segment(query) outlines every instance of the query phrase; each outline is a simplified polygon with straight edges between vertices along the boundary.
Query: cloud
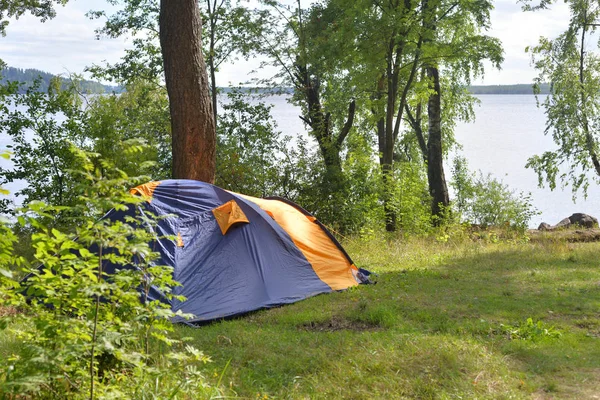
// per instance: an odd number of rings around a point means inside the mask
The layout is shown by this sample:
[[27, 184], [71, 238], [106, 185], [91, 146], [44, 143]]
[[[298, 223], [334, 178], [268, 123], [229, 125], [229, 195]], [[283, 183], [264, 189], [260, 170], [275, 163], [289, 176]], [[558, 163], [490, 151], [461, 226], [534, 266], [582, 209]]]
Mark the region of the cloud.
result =
[[[57, 7], [57, 18], [43, 23], [31, 16], [25, 16], [10, 23], [6, 37], [0, 39], [0, 57], [11, 66], [26, 68], [36, 68], [57, 74], [69, 72], [81, 73], [86, 66], [104, 61], [115, 62], [123, 55], [128, 43], [128, 38], [96, 40], [94, 29], [102, 25], [102, 21], [88, 19], [84, 14], [91, 9], [106, 9], [111, 6], [100, 0], [87, 0], [83, 2], [72, 1], [64, 7]], [[505, 62], [501, 71], [493, 70], [489, 67], [483, 81], [477, 83], [490, 84], [529, 83], [536, 74], [530, 64], [530, 56], [524, 52], [525, 47], [537, 44], [540, 36], [554, 37], [566, 29], [569, 19], [568, 6], [560, 2], [552, 5], [552, 9], [535, 12], [523, 12], [520, 5], [514, 0], [497, 0], [491, 15], [492, 27], [488, 34], [502, 40], [505, 51]], [[248, 80], [247, 72], [254, 69], [259, 69], [260, 58], [247, 61], [241, 59], [222, 66], [217, 76], [219, 85], [236, 84]], [[258, 77], [272, 76], [274, 70], [270, 69], [257, 73]]]
[[498, 38], [502, 41], [505, 53], [505, 61], [500, 72], [488, 68], [485, 79], [477, 83], [493, 85], [497, 84], [530, 83], [536, 74], [535, 70], [530, 65], [530, 56], [525, 51], [526, 46], [533, 46], [538, 43], [540, 36], [555, 37], [568, 28], [569, 14], [568, 5], [561, 3], [552, 4], [552, 9], [533, 12], [522, 12], [521, 5], [512, 0], [497, 0], [495, 4], [495, 9], [491, 14], [492, 29], [487, 34]]
[[78, 2], [72, 2], [63, 7], [57, 7], [57, 17], [44, 23], [32, 16], [26, 15], [17, 20], [10, 21], [7, 31], [7, 36], [0, 39], [0, 53], [2, 58], [8, 65], [23, 68], [35, 68], [57, 74], [63, 74], [67, 72], [81, 73], [85, 67], [106, 60], [110, 62], [115, 62], [122, 56], [127, 45], [127, 38], [96, 40], [95, 29], [102, 25], [102, 21], [91, 20], [84, 15], [89, 9], [105, 5], [99, 5], [97, 1], [86, 2], [85, 10]]

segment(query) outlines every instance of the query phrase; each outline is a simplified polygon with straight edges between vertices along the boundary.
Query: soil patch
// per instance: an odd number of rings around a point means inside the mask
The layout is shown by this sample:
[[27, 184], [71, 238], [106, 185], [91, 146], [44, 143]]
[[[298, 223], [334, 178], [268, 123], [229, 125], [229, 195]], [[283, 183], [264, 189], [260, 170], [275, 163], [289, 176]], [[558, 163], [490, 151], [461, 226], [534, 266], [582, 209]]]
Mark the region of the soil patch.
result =
[[13, 316], [17, 314], [18, 312], [18, 310], [14, 307], [6, 307], [0, 306], [0, 318], [3, 317]]
[[330, 320], [321, 322], [311, 322], [300, 325], [299, 329], [308, 331], [319, 332], [328, 332], [343, 331], [343, 330], [360, 332], [365, 331], [376, 331], [381, 329], [381, 326], [365, 323], [367, 322], [350, 320], [343, 318], [335, 317]]

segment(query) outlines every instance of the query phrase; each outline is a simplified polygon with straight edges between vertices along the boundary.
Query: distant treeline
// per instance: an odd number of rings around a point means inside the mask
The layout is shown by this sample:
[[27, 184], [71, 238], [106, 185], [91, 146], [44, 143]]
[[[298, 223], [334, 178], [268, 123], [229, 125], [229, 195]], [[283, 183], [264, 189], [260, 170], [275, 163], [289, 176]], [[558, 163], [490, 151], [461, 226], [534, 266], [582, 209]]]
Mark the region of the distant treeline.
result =
[[[12, 67], [8, 67], [0, 70], [0, 82], [12, 81], [16, 81], [24, 83], [23, 91], [32, 86], [36, 80], [39, 80], [39, 91], [47, 91], [51, 81], [56, 75], [43, 71], [35, 69], [24, 69]], [[87, 80], [79, 81], [79, 83], [81, 90], [88, 93], [101, 93], [122, 92], [122, 88], [118, 87], [100, 84], [102, 83]], [[60, 77], [63, 82], [63, 85], [66, 85], [69, 79]]]
[[[493, 94], [501, 94], [505, 95], [510, 94], [520, 95], [527, 94], [531, 95], [534, 94], [532, 84], [516, 84], [512, 85], [493, 85], [469, 86], [468, 91], [476, 95]], [[243, 93], [264, 94], [292, 94], [295, 90], [292, 88], [268, 88], [246, 87], [233, 88], [221, 87], [219, 89], [221, 93], [228, 93], [235, 90], [240, 91]], [[542, 84], [540, 87], [540, 94], [549, 94], [550, 88], [549, 84]]]
[[[52, 78], [56, 76], [47, 72], [35, 69], [24, 69], [12, 67], [8, 67], [0, 71], [0, 82], [11, 81], [16, 81], [23, 82], [26, 88], [31, 87], [36, 79], [40, 79], [39, 91], [47, 91]], [[470, 92], [477, 95], [490, 94], [533, 94], [533, 88], [531, 84], [517, 84], [513, 85], [493, 85], [471, 86], [468, 88]], [[293, 88], [260, 88], [243, 87], [239, 88], [218, 88], [223, 93], [228, 93], [234, 90], [239, 90], [245, 93], [266, 94], [289, 94], [293, 93]], [[108, 93], [115, 92], [119, 93], [125, 90], [121, 87], [105, 85], [93, 81], [85, 80], [80, 82], [81, 90], [85, 92], [96, 93]], [[550, 89], [549, 84], [542, 84], [540, 88], [542, 94], [548, 94]], [[67, 84], [68, 78], [61, 78]]]
[[[477, 95], [486, 94], [534, 94], [532, 84], [517, 84], [513, 85], [496, 85], [474, 86], [470, 86], [469, 89], [470, 92]], [[550, 84], [541, 84], [540, 87], [540, 94], [550, 94]]]
[[267, 95], [271, 94], [275, 95], [284, 94], [294, 94], [294, 88], [290, 87], [235, 87], [218, 87], [219, 93], [227, 94], [233, 92], [238, 92], [250, 94], [263, 95]]

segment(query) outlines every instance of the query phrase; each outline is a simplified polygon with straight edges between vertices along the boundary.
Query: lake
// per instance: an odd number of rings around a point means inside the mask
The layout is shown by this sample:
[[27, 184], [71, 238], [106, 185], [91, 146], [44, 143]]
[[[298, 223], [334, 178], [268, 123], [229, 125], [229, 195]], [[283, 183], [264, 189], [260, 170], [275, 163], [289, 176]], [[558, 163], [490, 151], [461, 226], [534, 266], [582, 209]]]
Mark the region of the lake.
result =
[[[545, 119], [544, 110], [537, 108], [534, 95], [479, 95], [480, 106], [476, 108], [476, 119], [474, 123], [457, 125], [456, 138], [462, 146], [460, 153], [467, 158], [471, 169], [475, 171], [480, 170], [485, 174], [490, 173], [495, 177], [500, 179], [516, 192], [531, 192], [533, 203], [542, 214], [534, 217], [530, 223], [530, 227], [537, 227], [542, 221], [554, 224], [576, 212], [582, 212], [600, 218], [600, 186], [591, 183], [587, 200], [580, 194], [574, 204], [570, 189], [562, 190], [558, 187], [555, 191], [538, 187], [536, 174], [525, 166], [527, 159], [533, 155], [554, 148], [551, 137], [544, 136]], [[283, 133], [290, 136], [302, 135], [306, 138], [306, 130], [299, 116], [299, 108], [289, 104], [284, 96], [271, 96], [262, 100], [274, 105], [272, 115]], [[0, 149], [5, 149], [9, 141], [7, 137], [0, 137]], [[450, 170], [451, 160], [447, 160], [445, 165], [446, 177], [450, 179]], [[16, 183], [7, 187], [13, 192], [23, 185]], [[9, 165], [6, 161], [0, 159], [0, 166], [5, 167]]]
[[[479, 95], [480, 104], [476, 109], [476, 120], [472, 123], [459, 123], [456, 129], [456, 139], [463, 146], [459, 153], [468, 159], [470, 169], [474, 171], [480, 170], [485, 174], [491, 173], [517, 192], [531, 193], [533, 204], [542, 213], [530, 220], [530, 227], [536, 227], [542, 222], [554, 224], [576, 212], [582, 212], [600, 218], [600, 187], [592, 182], [588, 191], [588, 198], [584, 199], [581, 193], [573, 203], [570, 187], [564, 190], [558, 188], [552, 192], [549, 188], [539, 188], [537, 176], [533, 170], [524, 168], [528, 158], [534, 155], [555, 148], [552, 138], [544, 135], [545, 117], [543, 109], [537, 107], [535, 97], [531, 95]], [[286, 102], [284, 98], [267, 98], [274, 106], [272, 114], [283, 133], [292, 135], [306, 131], [299, 117], [299, 109]], [[451, 174], [451, 160], [446, 160], [445, 167], [446, 176], [449, 180]], [[545, 97], [541, 95], [540, 102]]]

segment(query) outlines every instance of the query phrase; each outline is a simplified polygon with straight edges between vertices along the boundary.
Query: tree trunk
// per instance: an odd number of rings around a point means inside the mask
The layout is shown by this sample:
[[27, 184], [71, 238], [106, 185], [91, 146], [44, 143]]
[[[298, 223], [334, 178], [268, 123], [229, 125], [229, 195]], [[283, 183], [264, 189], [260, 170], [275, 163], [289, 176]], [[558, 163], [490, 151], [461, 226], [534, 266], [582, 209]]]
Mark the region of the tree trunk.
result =
[[354, 119], [356, 106], [356, 102], [353, 100], [349, 103], [347, 116], [345, 124], [336, 136], [333, 132], [333, 128], [330, 120], [331, 116], [329, 112], [325, 112], [324, 108], [320, 99], [320, 81], [318, 76], [312, 77], [307, 65], [297, 61], [295, 67], [296, 71], [295, 76], [295, 89], [301, 93], [307, 106], [307, 113], [299, 117], [312, 129], [311, 134], [317, 141], [326, 169], [324, 184], [327, 190], [332, 193], [341, 190], [343, 186], [343, 178], [341, 157], [340, 155], [344, 141], [352, 127]]
[[430, 95], [428, 101], [428, 120], [429, 124], [428, 141], [428, 158], [427, 167], [428, 173], [429, 191], [432, 198], [432, 215], [438, 217], [433, 221], [436, 225], [440, 223], [440, 218], [443, 217], [444, 208], [449, 205], [449, 197], [444, 173], [443, 162], [441, 124], [441, 94], [439, 72], [436, 67], [429, 66], [426, 68], [428, 77], [432, 79], [435, 93]]
[[193, 179], [213, 183], [215, 176], [216, 152], [216, 136], [212, 105], [209, 93], [208, 79], [201, 46], [201, 18], [196, 0], [161, 0], [159, 21], [160, 33], [160, 41], [163, 57], [166, 85], [169, 96], [172, 134], [172, 152], [173, 156], [172, 175], [174, 179]]
[[396, 230], [396, 212], [392, 205], [393, 191], [392, 186], [394, 182], [393, 175], [393, 156], [394, 148], [393, 123], [395, 114], [395, 110], [397, 90], [397, 71], [394, 70], [394, 48], [395, 34], [388, 45], [386, 72], [385, 76], [387, 84], [386, 103], [383, 143], [378, 146], [383, 149], [382, 160], [382, 175], [384, 188], [383, 197], [385, 220], [386, 231], [393, 232]]
[[216, 15], [217, 10], [211, 6], [211, 1], [209, 0], [207, 3], [208, 11], [208, 15], [210, 23], [210, 35], [209, 48], [208, 67], [211, 81], [210, 86], [213, 111], [213, 116], [215, 123], [215, 131], [217, 126], [218, 120], [218, 108], [217, 99], [218, 93], [216, 83], [216, 68], [214, 64], [215, 47], [216, 21]]

